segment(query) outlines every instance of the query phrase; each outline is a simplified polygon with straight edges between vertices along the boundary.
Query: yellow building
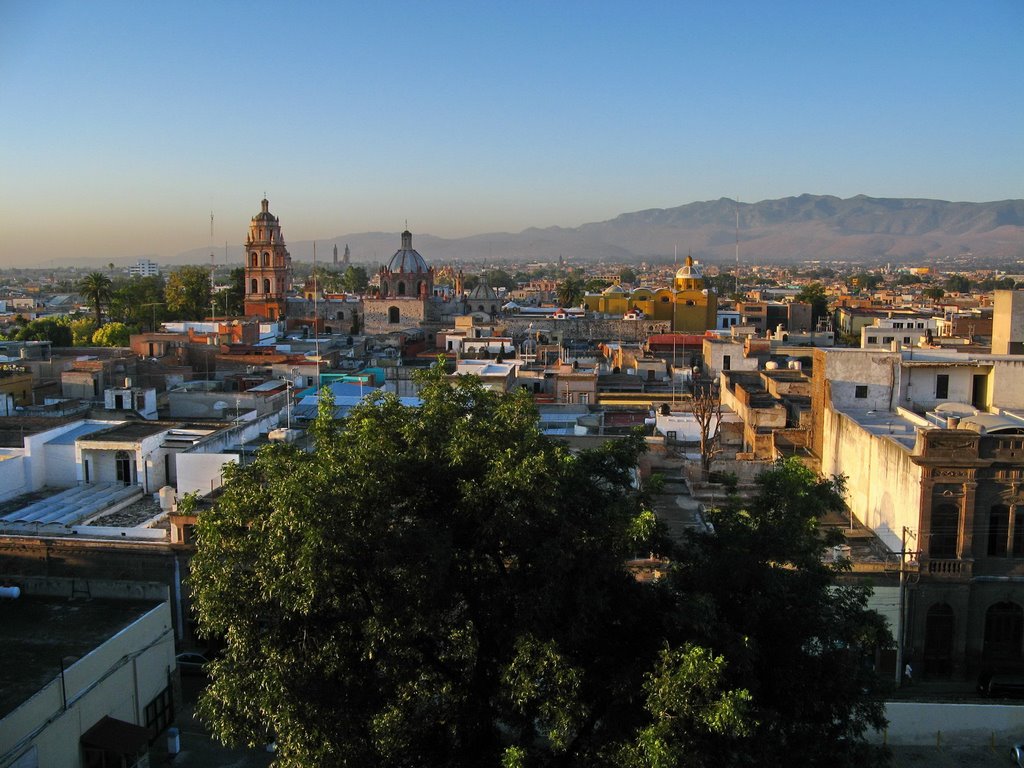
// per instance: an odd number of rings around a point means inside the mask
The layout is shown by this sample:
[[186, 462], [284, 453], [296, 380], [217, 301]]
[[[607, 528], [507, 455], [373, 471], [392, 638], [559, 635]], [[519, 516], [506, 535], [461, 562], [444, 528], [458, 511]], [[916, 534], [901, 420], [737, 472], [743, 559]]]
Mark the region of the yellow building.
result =
[[618, 284], [610, 286], [600, 293], [585, 294], [584, 305], [588, 311], [626, 317], [633, 315], [657, 321], [669, 321], [673, 332], [700, 334], [716, 325], [717, 307], [717, 294], [704, 287], [703, 273], [699, 265], [694, 262], [691, 256], [687, 256], [686, 262], [676, 273], [671, 287], [653, 289], [644, 287], [628, 291]]

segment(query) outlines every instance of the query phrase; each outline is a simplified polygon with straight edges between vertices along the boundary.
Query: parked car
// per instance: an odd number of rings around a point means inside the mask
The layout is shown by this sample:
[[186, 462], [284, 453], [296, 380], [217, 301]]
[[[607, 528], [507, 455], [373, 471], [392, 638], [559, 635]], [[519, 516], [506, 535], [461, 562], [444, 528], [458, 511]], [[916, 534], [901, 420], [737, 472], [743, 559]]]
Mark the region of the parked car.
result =
[[176, 655], [176, 664], [182, 675], [204, 675], [206, 666], [209, 662], [208, 658], [202, 654], [194, 652], [185, 652]]
[[998, 672], [986, 671], [979, 676], [978, 691], [982, 695], [992, 697], [1001, 697], [1024, 698], [1024, 672]]

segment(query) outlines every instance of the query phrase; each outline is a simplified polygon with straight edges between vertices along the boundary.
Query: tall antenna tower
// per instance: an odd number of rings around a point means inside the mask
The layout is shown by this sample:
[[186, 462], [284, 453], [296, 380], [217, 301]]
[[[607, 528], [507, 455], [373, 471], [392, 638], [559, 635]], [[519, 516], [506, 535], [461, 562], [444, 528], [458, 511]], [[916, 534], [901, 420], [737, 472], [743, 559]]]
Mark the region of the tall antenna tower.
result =
[[740, 267], [739, 256], [739, 237], [738, 233], [739, 221], [739, 201], [737, 196], [735, 203], [735, 258], [736, 262], [735, 271], [735, 293], [739, 295], [739, 271]]
[[[312, 270], [313, 280], [313, 322], [314, 340], [317, 370], [316, 381], [316, 390], [319, 396], [321, 383], [320, 368], [319, 335], [318, 324], [317, 302], [318, 286], [318, 278], [316, 264], [316, 240], [313, 243], [313, 266]], [[336, 245], [335, 247], [335, 257], [336, 255]]]
[[[214, 241], [214, 214], [211, 209], [210, 216], [210, 252], [211, 266], [210, 277], [211, 299], [211, 308], [215, 307], [215, 303], [212, 299], [213, 295], [213, 290], [215, 283], [215, 264]], [[215, 311], [211, 311], [212, 316], [211, 319], [215, 321]]]

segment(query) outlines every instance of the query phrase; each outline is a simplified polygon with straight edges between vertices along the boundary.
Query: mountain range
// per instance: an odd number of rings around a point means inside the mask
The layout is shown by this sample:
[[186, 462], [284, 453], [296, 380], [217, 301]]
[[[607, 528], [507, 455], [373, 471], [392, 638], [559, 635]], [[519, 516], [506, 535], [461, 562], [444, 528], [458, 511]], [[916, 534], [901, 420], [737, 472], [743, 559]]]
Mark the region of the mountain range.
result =
[[[738, 235], [740, 259], [746, 263], [788, 263], [811, 260], [875, 263], [928, 263], [972, 257], [976, 263], [1024, 260], [1024, 199], [977, 203], [905, 198], [841, 197], [806, 195], [743, 204], [727, 198], [664, 209], [651, 209], [622, 214], [610, 220], [573, 227], [529, 228], [517, 233], [490, 233], [450, 239], [414, 233], [413, 245], [431, 265], [439, 266], [453, 262], [552, 261], [562, 257], [570, 263], [584, 261], [627, 262], [672, 260], [675, 250], [706, 263], [733, 263]], [[349, 244], [353, 264], [384, 264], [400, 245], [399, 233], [367, 232], [347, 234], [317, 243], [317, 261], [329, 265], [334, 244], [342, 253]], [[209, 249], [195, 249], [164, 260], [170, 263], [209, 263]], [[287, 242], [293, 260], [311, 261], [313, 241]], [[227, 259], [241, 264], [242, 247], [229, 245]], [[224, 250], [216, 252], [217, 263], [224, 263]], [[243, 233], [247, 222], [239, 222], [238, 230]]]

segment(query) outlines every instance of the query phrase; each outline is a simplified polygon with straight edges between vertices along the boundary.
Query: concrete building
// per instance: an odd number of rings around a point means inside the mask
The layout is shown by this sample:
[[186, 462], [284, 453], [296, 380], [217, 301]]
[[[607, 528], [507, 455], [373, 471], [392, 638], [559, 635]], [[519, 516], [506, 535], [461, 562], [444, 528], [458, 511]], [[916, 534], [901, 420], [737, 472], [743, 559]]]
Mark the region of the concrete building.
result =
[[1024, 291], [1008, 290], [996, 290], [995, 295], [995, 305], [993, 314], [992, 335], [992, 352], [996, 354], [1024, 354]]
[[174, 719], [174, 702], [170, 680], [175, 667], [174, 636], [166, 586], [149, 584], [79, 580], [42, 579], [5, 574], [5, 583], [20, 583], [21, 596], [4, 602], [0, 634], [6, 662], [0, 666], [0, 765], [16, 768], [122, 766], [148, 766], [148, 746]]
[[154, 277], [160, 275], [160, 268], [157, 263], [146, 258], [139, 258], [134, 266], [129, 267], [129, 275], [132, 277]]
[[1024, 661], [1024, 511], [1021, 483], [1024, 476], [1024, 356], [975, 355], [915, 350], [876, 352], [872, 350], [815, 350], [812, 386], [812, 442], [823, 473], [846, 475], [849, 506], [854, 516], [875, 533], [891, 552], [892, 569], [904, 573], [903, 625], [896, 633], [904, 654], [922, 674], [966, 676], [982, 669], [1012, 669]]

